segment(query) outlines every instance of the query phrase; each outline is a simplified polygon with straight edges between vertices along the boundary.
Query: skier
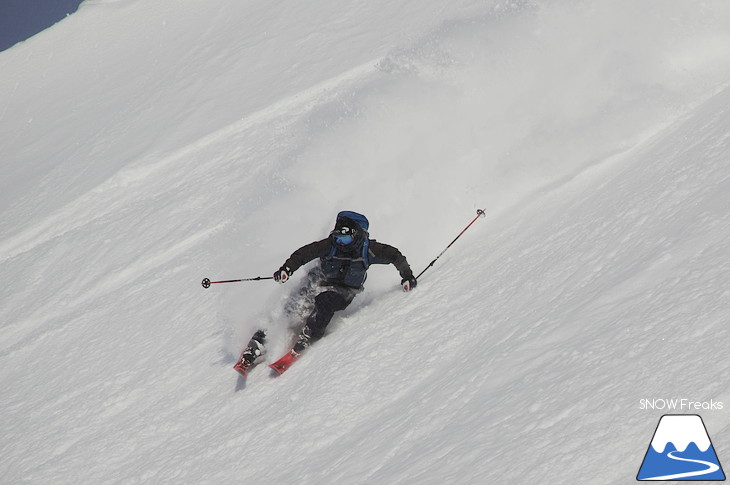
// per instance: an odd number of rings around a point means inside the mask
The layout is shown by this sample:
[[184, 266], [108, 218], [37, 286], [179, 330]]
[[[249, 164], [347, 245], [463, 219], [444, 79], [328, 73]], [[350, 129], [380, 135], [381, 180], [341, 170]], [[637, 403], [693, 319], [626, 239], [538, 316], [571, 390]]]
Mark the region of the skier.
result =
[[[319, 265], [312, 271], [311, 280], [316, 287], [314, 306], [291, 351], [292, 356], [297, 357], [311, 344], [323, 337], [326, 328], [336, 312], [346, 309], [357, 294], [363, 291], [369, 265], [374, 264], [393, 264], [400, 273], [402, 289], [407, 292], [415, 288], [417, 281], [406, 259], [398, 249], [369, 238], [369, 222], [364, 215], [350, 211], [342, 211], [337, 216], [335, 226], [327, 238], [306, 245], [296, 250], [273, 275], [274, 280], [284, 284], [298, 268], [317, 258], [321, 259]], [[262, 354], [265, 334], [258, 331], [247, 348], [242, 354], [239, 366], [247, 368]]]

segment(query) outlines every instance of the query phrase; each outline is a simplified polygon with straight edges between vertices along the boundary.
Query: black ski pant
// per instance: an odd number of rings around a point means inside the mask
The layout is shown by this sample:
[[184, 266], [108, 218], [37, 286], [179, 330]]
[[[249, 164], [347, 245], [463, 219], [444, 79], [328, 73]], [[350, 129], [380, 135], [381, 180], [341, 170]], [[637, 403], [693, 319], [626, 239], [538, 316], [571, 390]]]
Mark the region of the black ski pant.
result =
[[312, 342], [323, 337], [327, 326], [333, 317], [335, 312], [343, 310], [351, 303], [358, 291], [354, 289], [343, 287], [331, 287], [316, 296], [314, 302], [314, 309], [307, 319], [306, 325], [309, 329]]

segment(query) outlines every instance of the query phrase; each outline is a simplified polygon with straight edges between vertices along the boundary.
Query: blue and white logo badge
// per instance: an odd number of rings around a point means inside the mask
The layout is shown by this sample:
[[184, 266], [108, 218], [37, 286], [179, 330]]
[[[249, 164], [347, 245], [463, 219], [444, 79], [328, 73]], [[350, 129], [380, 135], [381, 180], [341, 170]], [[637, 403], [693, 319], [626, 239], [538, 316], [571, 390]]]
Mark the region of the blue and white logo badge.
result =
[[726, 477], [718, 459], [703, 422], [699, 415], [664, 415], [660, 420], [637, 476], [638, 481], [667, 481], [671, 480], [686, 481], [696, 480], [705, 481], [724, 481]]

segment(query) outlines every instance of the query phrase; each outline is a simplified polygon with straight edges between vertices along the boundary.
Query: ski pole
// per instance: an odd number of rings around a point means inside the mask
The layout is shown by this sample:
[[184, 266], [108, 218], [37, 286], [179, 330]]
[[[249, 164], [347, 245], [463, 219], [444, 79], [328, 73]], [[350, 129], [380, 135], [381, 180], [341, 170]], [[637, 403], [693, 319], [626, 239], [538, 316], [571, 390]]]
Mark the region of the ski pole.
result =
[[481, 217], [485, 217], [485, 210], [477, 209], [477, 215], [454, 239], [434, 260], [430, 262], [430, 264], [415, 278], [417, 279], [421, 277], [429, 268], [433, 266], [436, 262], [461, 236], [477, 219]]
[[207, 278], [204, 278], [201, 283], [204, 288], [209, 288], [211, 284], [228, 283], [236, 282], [253, 281], [266, 280], [275, 279], [272, 277], [263, 277], [260, 276], [252, 278], [237, 279], [231, 280], [215, 281], [211, 281]]

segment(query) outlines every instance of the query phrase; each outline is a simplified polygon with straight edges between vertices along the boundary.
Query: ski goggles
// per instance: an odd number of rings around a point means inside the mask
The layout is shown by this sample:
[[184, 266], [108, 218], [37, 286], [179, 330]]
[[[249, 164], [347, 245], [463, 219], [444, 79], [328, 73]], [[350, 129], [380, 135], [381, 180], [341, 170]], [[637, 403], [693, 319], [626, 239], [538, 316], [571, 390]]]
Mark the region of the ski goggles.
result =
[[331, 233], [336, 244], [344, 246], [352, 244], [354, 241], [354, 230], [348, 227], [342, 227], [335, 230]]

